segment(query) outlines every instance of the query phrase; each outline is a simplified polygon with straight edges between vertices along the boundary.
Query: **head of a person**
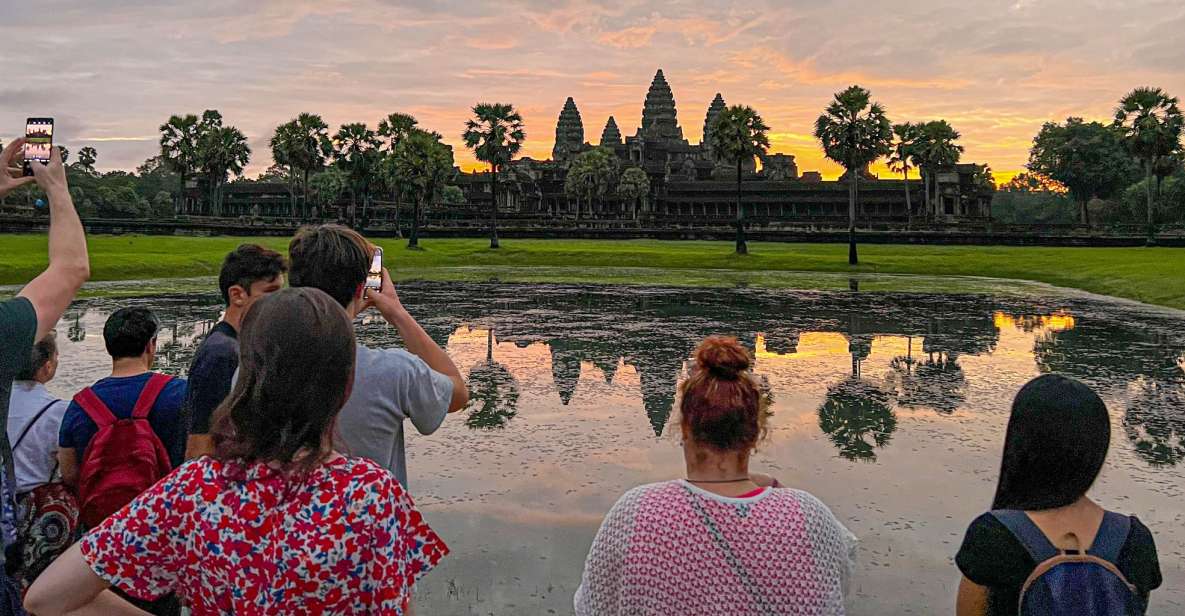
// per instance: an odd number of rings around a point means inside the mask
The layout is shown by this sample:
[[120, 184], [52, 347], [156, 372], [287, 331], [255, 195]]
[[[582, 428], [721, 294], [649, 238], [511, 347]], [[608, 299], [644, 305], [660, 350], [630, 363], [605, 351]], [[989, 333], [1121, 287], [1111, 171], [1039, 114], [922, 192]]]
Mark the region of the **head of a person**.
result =
[[56, 332], [51, 331], [33, 345], [28, 363], [16, 374], [16, 380], [29, 381], [34, 381], [45, 384], [54, 378], [58, 365], [58, 350], [56, 340]]
[[286, 467], [312, 467], [330, 453], [336, 417], [348, 398], [352, 387], [355, 356], [355, 340], [351, 322], [343, 308], [327, 294], [316, 288], [287, 288], [259, 299], [245, 317], [241, 329], [239, 375], [233, 390], [215, 413], [213, 436], [216, 458], [275, 463]]
[[364, 285], [370, 266], [373, 249], [364, 237], [350, 228], [334, 224], [302, 227], [289, 243], [289, 283], [291, 287], [313, 287], [325, 292], [340, 304], [351, 316], [355, 314], [362, 301]]
[[694, 353], [694, 362], [689, 375], [680, 386], [679, 420], [684, 440], [720, 453], [749, 454], [766, 435], [768, 416], [765, 397], [759, 384], [750, 371], [752, 361], [750, 353], [733, 337], [713, 336], [702, 341]]
[[992, 509], [1047, 510], [1070, 505], [1085, 495], [1099, 475], [1109, 450], [1111, 427], [1107, 408], [1099, 396], [1082, 382], [1060, 375], [1044, 375], [1031, 381], [1022, 388], [1014, 400], [1006, 434], [999, 482]]
[[159, 323], [153, 312], [144, 307], [126, 307], [113, 312], [105, 323], [103, 334], [106, 350], [114, 361], [141, 357], [150, 368], [155, 355], [157, 335]]
[[287, 270], [287, 263], [280, 253], [255, 244], [242, 244], [225, 257], [219, 275], [219, 287], [224, 304], [245, 312], [260, 297], [279, 290], [283, 284], [283, 275]]

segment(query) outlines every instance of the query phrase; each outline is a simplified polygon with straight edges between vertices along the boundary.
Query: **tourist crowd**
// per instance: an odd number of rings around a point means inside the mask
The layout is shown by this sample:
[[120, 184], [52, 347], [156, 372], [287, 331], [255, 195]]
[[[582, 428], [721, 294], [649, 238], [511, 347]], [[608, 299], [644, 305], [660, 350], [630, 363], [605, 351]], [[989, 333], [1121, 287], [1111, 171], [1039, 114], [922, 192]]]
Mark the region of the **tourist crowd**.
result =
[[[257, 245], [243, 244], [226, 256], [217, 282], [226, 312], [198, 348], [185, 380], [153, 371], [159, 322], [149, 309], [133, 305], [112, 312], [102, 332], [112, 371], [65, 402], [45, 389], [57, 372], [59, 356], [53, 328], [89, 275], [86, 237], [68, 191], [59, 151], [29, 179], [19, 173], [19, 138], [0, 153], [0, 195], [34, 180], [50, 199], [49, 266], [13, 298], [0, 303], [0, 415], [8, 429], [0, 438], [1, 533], [0, 614], [407, 614], [416, 581], [433, 569], [451, 550], [418, 511], [409, 493], [404, 447], [404, 420], [426, 435], [469, 402], [466, 384], [453, 361], [404, 308], [385, 269], [378, 288], [365, 284], [374, 247], [357, 232], [334, 224], [301, 229], [290, 242], [287, 257]], [[591, 546], [574, 604], [578, 615], [843, 614], [858, 540], [818, 498], [749, 469], [750, 456], [767, 433], [768, 398], [747, 351], [733, 338], [709, 337], [697, 349], [680, 393], [677, 421], [686, 467], [684, 478], [630, 489], [608, 512]], [[1104, 402], [1085, 385], [1063, 376], [1045, 375], [1027, 384], [1014, 399], [993, 508], [972, 522], [955, 559], [963, 575], [955, 609], [959, 616], [1030, 614], [1142, 614], [1161, 579], [1153, 536], [1137, 518], [1105, 510], [1087, 497], [1109, 450], [1111, 425]], [[352, 323], [372, 309], [398, 331], [405, 349], [371, 349], [357, 342]]]

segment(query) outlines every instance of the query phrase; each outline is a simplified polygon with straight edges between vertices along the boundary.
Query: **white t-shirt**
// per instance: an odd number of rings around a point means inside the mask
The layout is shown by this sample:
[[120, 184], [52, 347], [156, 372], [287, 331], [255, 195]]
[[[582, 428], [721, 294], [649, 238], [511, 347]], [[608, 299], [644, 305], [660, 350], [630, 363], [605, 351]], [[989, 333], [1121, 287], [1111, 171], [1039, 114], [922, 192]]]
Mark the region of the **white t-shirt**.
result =
[[394, 473], [406, 490], [408, 485], [405, 452], [403, 421], [408, 418], [419, 433], [427, 435], [435, 431], [447, 416], [453, 390], [453, 382], [449, 377], [432, 369], [419, 357], [402, 349], [372, 349], [360, 344], [357, 348], [354, 383], [351, 395], [338, 416], [338, 448], [342, 453], [368, 458]]
[[7, 431], [13, 450], [16, 478], [16, 494], [23, 494], [51, 481], [57, 468], [58, 436], [63, 417], [68, 407], [68, 401], [58, 399], [49, 393], [43, 384], [33, 381], [15, 381], [11, 395]]

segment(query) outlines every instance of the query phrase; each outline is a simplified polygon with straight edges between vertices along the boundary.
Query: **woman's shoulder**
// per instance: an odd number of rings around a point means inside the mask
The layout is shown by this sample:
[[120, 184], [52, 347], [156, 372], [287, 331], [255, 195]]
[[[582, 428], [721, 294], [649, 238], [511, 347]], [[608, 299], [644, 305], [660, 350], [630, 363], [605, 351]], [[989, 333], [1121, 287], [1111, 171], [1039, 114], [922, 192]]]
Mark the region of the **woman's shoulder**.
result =
[[955, 558], [956, 564], [965, 577], [982, 586], [1013, 586], [1023, 583], [1035, 565], [1027, 550], [1004, 524], [991, 511], [977, 516], [968, 526], [963, 541]]
[[1129, 581], [1145, 592], [1153, 590], [1161, 586], [1163, 580], [1159, 564], [1159, 558], [1152, 531], [1137, 517], [1132, 514], [1130, 529], [1127, 540], [1120, 553], [1117, 565], [1130, 579]]

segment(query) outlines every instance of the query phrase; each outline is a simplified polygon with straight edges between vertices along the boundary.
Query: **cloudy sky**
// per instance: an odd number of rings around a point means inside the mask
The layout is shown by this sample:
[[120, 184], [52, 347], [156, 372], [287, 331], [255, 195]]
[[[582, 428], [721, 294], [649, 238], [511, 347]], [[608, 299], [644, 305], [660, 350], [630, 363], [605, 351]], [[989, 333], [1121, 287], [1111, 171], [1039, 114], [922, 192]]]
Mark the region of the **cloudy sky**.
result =
[[861, 0], [640, 1], [520, 0], [485, 2], [459, 0], [44, 0], [37, 2], [0, 0], [0, 36], [5, 48], [0, 81], [0, 139], [20, 134], [26, 115], [56, 116], [56, 140], [74, 150], [88, 144], [98, 148], [101, 169], [132, 168], [155, 152], [159, 125], [171, 115], [215, 108], [249, 136], [254, 155], [248, 173], [255, 175], [271, 162], [266, 142], [275, 126], [305, 110], [321, 114], [332, 126], [362, 120], [373, 126], [388, 112], [407, 111], [455, 145], [461, 166], [474, 166], [458, 137], [471, 106], [477, 101], [510, 102], [522, 110], [528, 134], [527, 155], [546, 159], [553, 143], [555, 120], [566, 96], [574, 96], [584, 119], [586, 139], [596, 143], [607, 116], [614, 115], [624, 135], [636, 131], [646, 90], [657, 67], [663, 69], [674, 91], [684, 134], [694, 143], [700, 139], [705, 111], [714, 94], [755, 107], [772, 127], [773, 150], [796, 154], [801, 171], [816, 169], [834, 177], [838, 168], [823, 161], [810, 127], [833, 93], [855, 82], [870, 89], [895, 121], [947, 118], [963, 134], [967, 160], [989, 163], [1004, 179], [1023, 166], [1031, 138], [1044, 121], [1075, 115], [1107, 119], [1118, 98], [1133, 87], [1152, 84], [1185, 97], [1185, 3], [1180, 0], [904, 0], [892, 3]]

